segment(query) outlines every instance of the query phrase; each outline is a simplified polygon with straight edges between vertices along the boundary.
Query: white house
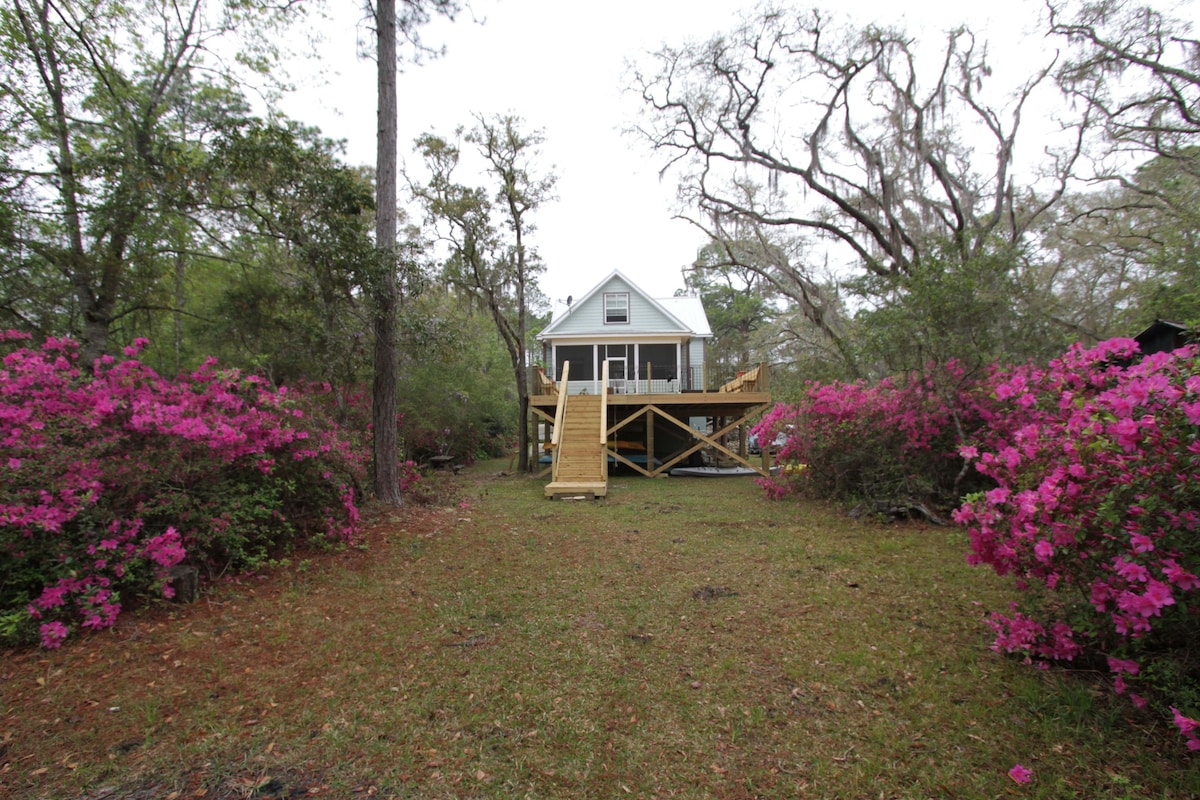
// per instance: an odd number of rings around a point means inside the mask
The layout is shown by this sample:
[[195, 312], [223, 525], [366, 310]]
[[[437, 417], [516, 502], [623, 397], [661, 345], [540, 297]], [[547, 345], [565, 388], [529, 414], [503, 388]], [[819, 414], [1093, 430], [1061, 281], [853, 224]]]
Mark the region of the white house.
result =
[[570, 394], [599, 393], [603, 362], [608, 361], [611, 391], [615, 394], [635, 394], [704, 391], [707, 380], [705, 361], [707, 341], [713, 334], [699, 297], [652, 298], [617, 269], [582, 297], [555, 314], [550, 324], [537, 337], [543, 344], [547, 376], [558, 381], [564, 362], [570, 361], [568, 388]]

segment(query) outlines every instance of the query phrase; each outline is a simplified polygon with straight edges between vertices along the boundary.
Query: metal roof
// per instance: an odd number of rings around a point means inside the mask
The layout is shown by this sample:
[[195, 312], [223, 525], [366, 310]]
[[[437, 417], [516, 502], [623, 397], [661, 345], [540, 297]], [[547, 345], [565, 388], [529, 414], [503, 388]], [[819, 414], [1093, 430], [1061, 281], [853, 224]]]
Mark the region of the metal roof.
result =
[[678, 296], [667, 298], [655, 298], [657, 302], [688, 327], [697, 337], [709, 337], [713, 335], [704, 307], [700, 298], [696, 296]]

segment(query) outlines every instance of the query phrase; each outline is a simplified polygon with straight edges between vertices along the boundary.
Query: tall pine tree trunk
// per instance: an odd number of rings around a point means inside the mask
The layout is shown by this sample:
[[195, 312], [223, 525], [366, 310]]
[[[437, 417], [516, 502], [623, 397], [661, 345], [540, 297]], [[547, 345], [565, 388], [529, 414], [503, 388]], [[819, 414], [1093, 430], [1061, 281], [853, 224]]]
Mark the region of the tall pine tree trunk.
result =
[[378, 92], [378, 127], [376, 183], [376, 245], [380, 251], [379, 275], [375, 290], [375, 305], [373, 324], [375, 339], [373, 393], [374, 490], [378, 500], [392, 506], [403, 505], [399, 484], [397, 411], [398, 407], [396, 333], [398, 294], [396, 271], [397, 207], [397, 28], [395, 0], [376, 0]]

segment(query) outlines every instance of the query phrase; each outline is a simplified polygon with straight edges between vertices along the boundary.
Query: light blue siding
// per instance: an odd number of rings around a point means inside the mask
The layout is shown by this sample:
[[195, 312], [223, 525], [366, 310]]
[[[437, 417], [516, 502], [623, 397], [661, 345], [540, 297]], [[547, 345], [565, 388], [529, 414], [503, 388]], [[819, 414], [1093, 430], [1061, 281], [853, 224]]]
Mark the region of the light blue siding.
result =
[[[615, 335], [675, 332], [683, 332], [679, 323], [667, 316], [638, 290], [630, 285], [619, 276], [614, 276], [589, 296], [570, 309], [553, 330], [554, 336], [566, 336], [582, 334]], [[629, 323], [606, 324], [604, 313], [604, 294], [614, 292], [629, 293]]]
[[[679, 297], [653, 300], [619, 272], [615, 271], [568, 309], [557, 312], [551, 324], [537, 336], [545, 343], [550, 373], [553, 378], [567, 357], [572, 363], [570, 392], [598, 391], [601, 363], [606, 355], [618, 368], [623, 358], [624, 374], [613, 375], [609, 388], [620, 393], [667, 393], [704, 388], [705, 340], [712, 332], [698, 297]], [[606, 295], [621, 294], [628, 298], [628, 323], [605, 323]], [[646, 374], [645, 362], [651, 359], [658, 367]], [[613, 303], [610, 308], [625, 310], [625, 303]], [[657, 349], [653, 353], [643, 349], [652, 345]], [[668, 358], [663, 347], [668, 347], [673, 355]]]
[[[702, 375], [701, 371], [705, 361], [704, 339], [698, 338], [693, 338], [688, 343], [688, 363], [693, 367], [693, 371]], [[700, 376], [694, 380], [704, 380]]]

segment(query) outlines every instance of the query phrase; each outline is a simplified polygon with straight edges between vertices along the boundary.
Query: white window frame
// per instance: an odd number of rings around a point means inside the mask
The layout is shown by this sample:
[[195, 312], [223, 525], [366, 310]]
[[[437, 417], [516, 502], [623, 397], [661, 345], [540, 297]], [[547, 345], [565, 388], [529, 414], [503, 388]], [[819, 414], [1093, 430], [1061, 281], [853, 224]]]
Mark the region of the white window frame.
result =
[[[630, 296], [628, 292], [609, 292], [603, 294], [603, 304], [604, 324], [608, 325], [615, 324], [630, 324]], [[610, 312], [624, 310], [624, 319], [611, 319]], [[622, 301], [616, 303], [610, 304], [610, 301]]]

